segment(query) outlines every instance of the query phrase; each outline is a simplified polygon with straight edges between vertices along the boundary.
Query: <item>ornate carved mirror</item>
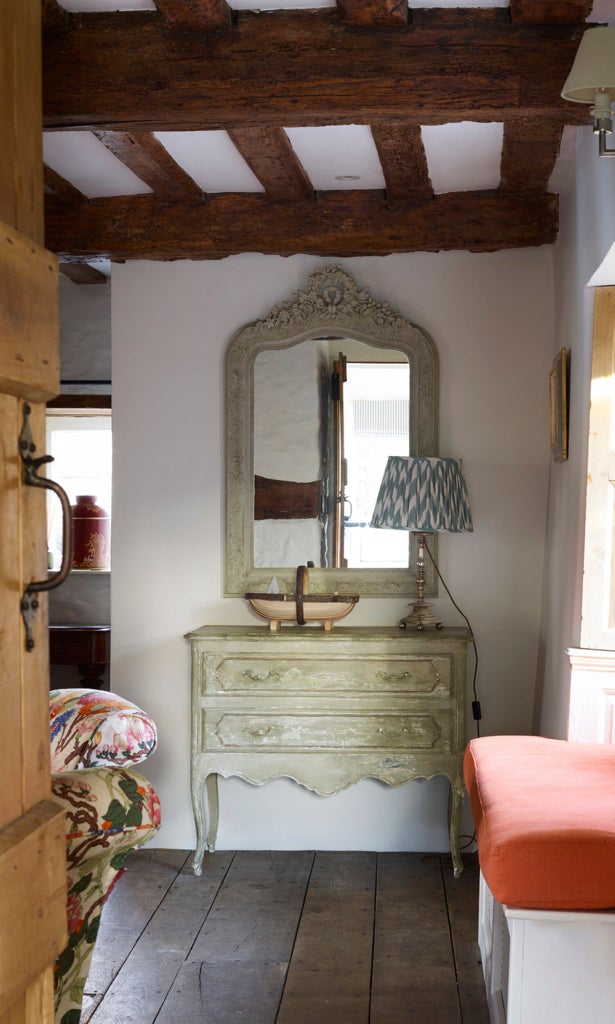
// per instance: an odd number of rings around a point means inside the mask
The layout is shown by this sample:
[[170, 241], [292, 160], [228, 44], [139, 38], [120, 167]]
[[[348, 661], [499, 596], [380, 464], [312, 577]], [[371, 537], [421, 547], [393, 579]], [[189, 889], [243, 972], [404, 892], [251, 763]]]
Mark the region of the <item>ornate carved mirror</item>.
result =
[[266, 318], [245, 326], [231, 340], [226, 355], [226, 539], [225, 592], [228, 597], [267, 589], [274, 575], [281, 590], [293, 590], [296, 565], [310, 563], [310, 589], [316, 592], [404, 595], [412, 588], [416, 556], [407, 533], [370, 529], [369, 521], [388, 454], [437, 455], [438, 358], [432, 339], [414, 324], [358, 286], [350, 274], [338, 267], [329, 267], [311, 274], [306, 289], [272, 310]]

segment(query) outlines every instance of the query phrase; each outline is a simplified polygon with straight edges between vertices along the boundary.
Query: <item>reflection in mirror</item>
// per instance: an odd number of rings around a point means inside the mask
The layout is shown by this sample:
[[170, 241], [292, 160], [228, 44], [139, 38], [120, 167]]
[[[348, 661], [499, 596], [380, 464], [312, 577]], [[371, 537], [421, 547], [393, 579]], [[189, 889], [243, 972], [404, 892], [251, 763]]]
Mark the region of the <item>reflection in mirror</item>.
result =
[[401, 362], [383, 362], [381, 352], [379, 362], [347, 361], [347, 381], [344, 386], [344, 420], [343, 447], [346, 472], [344, 527], [344, 546], [345, 564], [351, 568], [407, 568], [409, 564], [409, 537], [400, 531], [371, 529], [369, 525], [388, 457], [394, 455], [409, 456], [409, 365], [406, 358]]
[[406, 355], [392, 349], [384, 351], [351, 339], [313, 338], [281, 351], [259, 352], [254, 367], [254, 567], [291, 567], [309, 562], [319, 568], [407, 568], [409, 564], [409, 537], [397, 531], [371, 530], [369, 523], [388, 455], [409, 455], [410, 366]]
[[[437, 351], [427, 333], [384, 303], [379, 303], [344, 270], [330, 266], [311, 274], [305, 289], [272, 310], [267, 317], [244, 326], [229, 343], [226, 360], [226, 480], [225, 593], [229, 596], [266, 591], [275, 576], [281, 590], [293, 593], [296, 565], [314, 562], [310, 575], [310, 592], [406, 595], [415, 576], [416, 542], [403, 533], [371, 530], [368, 526], [386, 459], [390, 455], [437, 455]], [[425, 592], [433, 594], [433, 574]]]

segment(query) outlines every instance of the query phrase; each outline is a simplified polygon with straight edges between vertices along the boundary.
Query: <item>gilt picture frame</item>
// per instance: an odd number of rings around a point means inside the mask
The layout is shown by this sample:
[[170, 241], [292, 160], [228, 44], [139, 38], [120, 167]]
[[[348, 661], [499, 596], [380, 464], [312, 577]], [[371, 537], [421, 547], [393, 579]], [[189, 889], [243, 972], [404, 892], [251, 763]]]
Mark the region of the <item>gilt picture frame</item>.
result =
[[554, 360], [549, 377], [550, 417], [550, 445], [554, 461], [559, 462], [567, 461], [568, 455], [568, 381], [567, 352], [566, 348], [562, 348]]

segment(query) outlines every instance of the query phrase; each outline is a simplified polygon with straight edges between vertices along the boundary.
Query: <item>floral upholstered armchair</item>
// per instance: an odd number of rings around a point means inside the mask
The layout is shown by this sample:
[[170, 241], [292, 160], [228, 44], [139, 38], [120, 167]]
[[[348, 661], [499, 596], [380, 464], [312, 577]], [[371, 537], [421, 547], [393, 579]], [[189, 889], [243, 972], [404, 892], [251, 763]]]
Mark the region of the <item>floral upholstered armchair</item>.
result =
[[50, 692], [50, 722], [52, 789], [54, 799], [66, 810], [68, 945], [55, 963], [55, 1024], [79, 1024], [83, 994], [104, 903], [129, 854], [153, 836], [160, 824], [160, 807], [157, 793], [150, 783], [132, 767], [147, 757], [156, 748], [157, 736], [155, 724], [140, 708], [115, 694], [90, 689], [63, 689]]

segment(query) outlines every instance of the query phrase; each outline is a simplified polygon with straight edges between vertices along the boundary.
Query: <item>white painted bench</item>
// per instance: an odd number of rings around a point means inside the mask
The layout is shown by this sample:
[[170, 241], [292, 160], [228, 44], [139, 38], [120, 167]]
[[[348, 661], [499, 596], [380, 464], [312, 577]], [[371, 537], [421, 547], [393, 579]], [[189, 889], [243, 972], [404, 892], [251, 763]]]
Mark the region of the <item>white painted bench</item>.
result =
[[530, 910], [504, 907], [495, 900], [481, 874], [479, 908], [479, 943], [491, 1022], [497, 1024], [611, 1024], [615, 1021], [615, 913], [601, 912]]
[[[574, 744], [532, 737], [492, 737], [471, 742], [466, 753], [465, 775], [477, 829], [481, 874], [479, 908], [479, 941], [491, 1024], [615, 1024], [615, 749], [602, 746]], [[524, 896], [531, 907], [523, 907]]]

